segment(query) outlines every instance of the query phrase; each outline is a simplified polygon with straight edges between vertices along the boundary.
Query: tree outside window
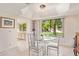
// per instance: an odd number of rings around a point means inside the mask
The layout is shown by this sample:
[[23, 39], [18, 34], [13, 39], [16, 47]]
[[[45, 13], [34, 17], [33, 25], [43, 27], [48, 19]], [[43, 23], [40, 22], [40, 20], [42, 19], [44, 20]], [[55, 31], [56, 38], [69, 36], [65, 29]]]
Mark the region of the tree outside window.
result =
[[56, 18], [58, 19], [52, 19], [44, 20], [42, 23], [42, 28], [43, 34], [42, 32], [43, 35], [54, 36], [60, 36], [58, 35], [63, 36], [63, 30], [62, 32], [63, 24], [61, 20], [61, 18]]

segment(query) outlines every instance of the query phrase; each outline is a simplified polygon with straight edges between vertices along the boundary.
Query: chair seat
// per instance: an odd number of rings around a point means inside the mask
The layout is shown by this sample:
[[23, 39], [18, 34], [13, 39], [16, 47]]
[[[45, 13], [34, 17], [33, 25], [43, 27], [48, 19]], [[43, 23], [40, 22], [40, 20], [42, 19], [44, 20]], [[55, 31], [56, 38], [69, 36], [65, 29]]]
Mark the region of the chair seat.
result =
[[29, 47], [33, 49], [39, 49], [36, 47]]
[[39, 47], [29, 47], [32, 49], [38, 51], [42, 50], [44, 48], [37, 46]]
[[53, 48], [59, 48], [56, 46], [47, 46]]

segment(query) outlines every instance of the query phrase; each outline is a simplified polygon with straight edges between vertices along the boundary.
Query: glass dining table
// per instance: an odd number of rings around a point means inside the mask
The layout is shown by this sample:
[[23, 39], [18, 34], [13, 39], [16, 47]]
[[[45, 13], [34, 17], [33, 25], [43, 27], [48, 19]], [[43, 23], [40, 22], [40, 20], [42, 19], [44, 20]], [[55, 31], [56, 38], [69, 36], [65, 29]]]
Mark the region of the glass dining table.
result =
[[[53, 45], [52, 42], [53, 44], [55, 39], [59, 39], [59, 37], [52, 37], [42, 36], [40, 40], [32, 40], [32, 44], [34, 41], [34, 45], [35, 45], [37, 49], [39, 49], [37, 54], [40, 56], [40, 55], [43, 56], [47, 56], [48, 55], [47, 46], [49, 45]], [[33, 38], [29, 38], [29, 40], [34, 38], [32, 37]], [[31, 37], [33, 35], [28, 36]], [[29, 44], [31, 43], [30, 41]], [[40, 51], [39, 52], [39, 50], [40, 50]]]

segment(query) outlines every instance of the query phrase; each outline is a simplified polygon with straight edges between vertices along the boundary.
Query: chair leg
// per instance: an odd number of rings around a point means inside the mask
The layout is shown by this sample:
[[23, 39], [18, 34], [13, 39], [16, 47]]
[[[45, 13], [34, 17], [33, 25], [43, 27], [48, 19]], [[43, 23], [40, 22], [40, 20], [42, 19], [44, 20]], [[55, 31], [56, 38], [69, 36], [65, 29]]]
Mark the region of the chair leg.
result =
[[37, 56], [39, 56], [39, 50], [37, 53]]
[[59, 56], [59, 47], [57, 50], [57, 56]]
[[47, 57], [48, 55], [48, 46], [47, 48]]
[[31, 55], [30, 50], [30, 46], [29, 49], [29, 57]]

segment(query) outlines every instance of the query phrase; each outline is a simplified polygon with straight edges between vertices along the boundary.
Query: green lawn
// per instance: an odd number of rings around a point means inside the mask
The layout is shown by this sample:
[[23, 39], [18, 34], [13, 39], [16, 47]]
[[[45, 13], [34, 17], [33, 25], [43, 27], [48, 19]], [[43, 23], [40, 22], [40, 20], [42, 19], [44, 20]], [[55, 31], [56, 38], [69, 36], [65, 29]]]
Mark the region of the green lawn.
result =
[[64, 33], [62, 33], [56, 32], [56, 35], [52, 32], [42, 32], [41, 35], [50, 37], [51, 36], [56, 37], [54, 36], [63, 36]]

